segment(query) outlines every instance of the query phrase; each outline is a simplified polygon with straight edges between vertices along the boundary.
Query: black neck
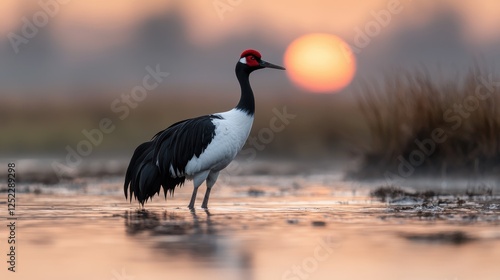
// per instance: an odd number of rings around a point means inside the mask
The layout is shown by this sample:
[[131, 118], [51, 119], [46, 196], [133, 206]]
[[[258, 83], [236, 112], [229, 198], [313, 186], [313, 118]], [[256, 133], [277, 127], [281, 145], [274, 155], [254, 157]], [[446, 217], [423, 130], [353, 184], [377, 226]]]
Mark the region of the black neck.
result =
[[255, 105], [253, 92], [250, 85], [249, 78], [251, 71], [247, 65], [238, 62], [236, 66], [235, 72], [241, 88], [241, 96], [239, 102], [236, 107], [236, 108], [245, 112], [249, 115], [254, 115], [255, 109]]

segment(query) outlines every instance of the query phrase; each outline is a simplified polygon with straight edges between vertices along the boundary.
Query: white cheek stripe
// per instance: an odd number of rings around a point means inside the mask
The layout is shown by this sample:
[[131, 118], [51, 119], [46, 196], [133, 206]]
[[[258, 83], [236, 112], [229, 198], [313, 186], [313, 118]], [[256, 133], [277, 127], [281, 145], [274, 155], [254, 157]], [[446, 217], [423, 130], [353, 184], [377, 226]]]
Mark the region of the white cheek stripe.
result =
[[242, 57], [239, 61], [244, 64], [248, 64], [247, 63], [246, 57]]

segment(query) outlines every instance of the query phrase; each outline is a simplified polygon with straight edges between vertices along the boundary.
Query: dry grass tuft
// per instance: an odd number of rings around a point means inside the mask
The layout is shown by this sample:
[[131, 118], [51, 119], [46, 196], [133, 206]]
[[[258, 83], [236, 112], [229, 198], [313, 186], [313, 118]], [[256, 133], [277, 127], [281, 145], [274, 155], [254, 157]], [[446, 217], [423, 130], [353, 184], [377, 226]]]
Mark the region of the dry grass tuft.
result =
[[[423, 70], [412, 73], [402, 72], [387, 80], [383, 87], [365, 84], [356, 96], [358, 104], [370, 131], [370, 144], [364, 151], [361, 169], [350, 175], [364, 179], [387, 176], [388, 172], [403, 177], [414, 175], [474, 175], [497, 174], [500, 169], [500, 88], [494, 85], [500, 78], [489, 71], [485, 71], [475, 64], [462, 80], [457, 80], [439, 84], [434, 81], [429, 73]], [[399, 169], [403, 160], [414, 168], [402, 175]], [[426, 143], [428, 149], [423, 149], [417, 142]], [[484, 81], [493, 81], [493, 86], [486, 86]], [[417, 156], [425, 154], [423, 159]], [[440, 137], [435, 136], [440, 132]]]

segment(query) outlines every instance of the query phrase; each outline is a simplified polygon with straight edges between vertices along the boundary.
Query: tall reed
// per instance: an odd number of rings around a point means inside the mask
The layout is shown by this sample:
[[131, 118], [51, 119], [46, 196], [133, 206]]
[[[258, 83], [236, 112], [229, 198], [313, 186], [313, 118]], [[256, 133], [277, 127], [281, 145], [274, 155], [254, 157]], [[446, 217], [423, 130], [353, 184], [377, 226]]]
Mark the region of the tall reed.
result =
[[[361, 168], [352, 174], [358, 178], [385, 177], [389, 172], [398, 175], [402, 164], [413, 165], [411, 175], [438, 175], [442, 176], [455, 175], [469, 175], [500, 174], [500, 96], [500, 89], [494, 82], [500, 81], [499, 77], [474, 65], [463, 78], [444, 82], [435, 81], [427, 70], [420, 70], [412, 72], [403, 71], [385, 80], [384, 85], [364, 83], [356, 94], [356, 99], [370, 133], [369, 146], [363, 150]], [[438, 143], [432, 139], [437, 130], [443, 133]], [[427, 149], [423, 149], [418, 143], [427, 143]], [[423, 160], [415, 155], [425, 154]], [[492, 85], [486, 85], [489, 80], [493, 81]], [[434, 142], [434, 148], [430, 149], [433, 145], [429, 141]]]

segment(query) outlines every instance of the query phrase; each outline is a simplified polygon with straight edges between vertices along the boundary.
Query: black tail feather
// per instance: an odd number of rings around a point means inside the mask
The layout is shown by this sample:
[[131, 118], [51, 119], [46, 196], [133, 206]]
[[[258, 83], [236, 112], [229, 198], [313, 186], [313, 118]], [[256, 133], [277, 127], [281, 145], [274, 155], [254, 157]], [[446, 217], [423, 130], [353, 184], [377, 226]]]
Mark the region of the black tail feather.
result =
[[186, 166], [193, 157], [199, 157], [211, 142], [215, 135], [215, 126], [212, 120], [222, 118], [221, 116], [213, 115], [208, 115], [177, 122], [166, 129], [157, 133], [151, 141], [143, 143], [137, 147], [133, 155], [126, 173], [124, 187], [125, 196], [127, 199], [127, 188], [131, 201], [133, 195], [142, 205], [149, 199], [160, 192], [160, 187], [163, 187], [165, 199], [168, 191], [172, 196], [176, 186], [182, 186], [186, 180], [184, 176]]
[[125, 178], [124, 187], [124, 193], [126, 198], [128, 198], [127, 191], [130, 196], [130, 201], [132, 201], [132, 196], [134, 196], [142, 206], [149, 199], [160, 193], [160, 187], [162, 187], [166, 198], [167, 192], [173, 193], [176, 186], [184, 184], [185, 177], [172, 178], [168, 170], [161, 171], [158, 167], [154, 159], [154, 141], [150, 141], [142, 144], [137, 147], [128, 166]]
[[[124, 187], [124, 194], [127, 199], [127, 190], [129, 185], [133, 180], [135, 173], [136, 166], [138, 166], [142, 161], [146, 152], [151, 145], [151, 143], [149, 142], [145, 142], [137, 147], [132, 157], [126, 172]], [[130, 200], [132, 200], [132, 197], [133, 189], [131, 186], [130, 191]]]

